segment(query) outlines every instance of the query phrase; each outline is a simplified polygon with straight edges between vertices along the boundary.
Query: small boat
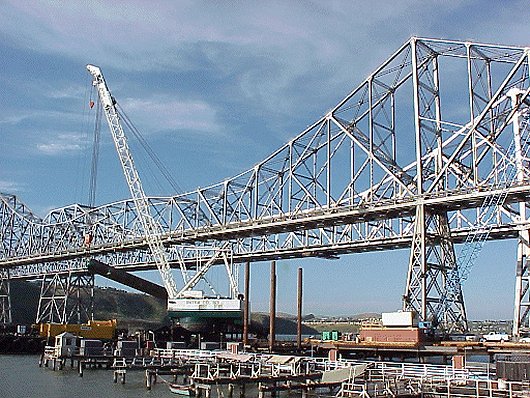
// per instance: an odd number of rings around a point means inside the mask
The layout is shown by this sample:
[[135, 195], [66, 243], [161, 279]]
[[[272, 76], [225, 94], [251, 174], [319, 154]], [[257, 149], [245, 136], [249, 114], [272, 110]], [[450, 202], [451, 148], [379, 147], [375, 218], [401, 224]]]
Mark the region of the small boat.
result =
[[195, 397], [195, 389], [190, 385], [184, 385], [172, 383], [169, 383], [169, 388], [171, 392], [178, 395], [182, 397]]

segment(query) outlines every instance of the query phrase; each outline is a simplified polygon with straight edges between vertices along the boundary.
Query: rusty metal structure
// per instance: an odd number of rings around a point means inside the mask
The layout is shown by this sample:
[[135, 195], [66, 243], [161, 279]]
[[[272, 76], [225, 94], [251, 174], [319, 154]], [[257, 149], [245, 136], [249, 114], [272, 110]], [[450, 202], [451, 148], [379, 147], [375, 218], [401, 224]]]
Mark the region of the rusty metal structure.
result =
[[[275, 152], [249, 170], [211, 186], [175, 196], [147, 198], [150, 213], [157, 221], [171, 267], [179, 267], [180, 259], [191, 267], [199, 267], [215, 255], [212, 248], [229, 246], [235, 263], [310, 257], [328, 258], [349, 253], [410, 248], [408, 273], [402, 308], [416, 311], [422, 319], [450, 331], [467, 329], [467, 320], [462, 288], [483, 243], [489, 239], [518, 239], [518, 251], [514, 306], [514, 335], [529, 327], [529, 283], [528, 202], [530, 195], [530, 172], [528, 168], [530, 88], [529, 73], [530, 49], [510, 46], [412, 37], [334, 107]], [[8, 321], [9, 305], [8, 282], [14, 278], [50, 278], [84, 272], [88, 260], [93, 258], [114, 267], [130, 271], [157, 269], [140, 229], [140, 220], [131, 199], [95, 207], [75, 204], [51, 211], [44, 219], [36, 216], [13, 195], [0, 195], [0, 294], [3, 322]], [[83, 237], [89, 227], [93, 238], [89, 247], [83, 244]], [[188, 250], [186, 246], [205, 247], [205, 251]]]

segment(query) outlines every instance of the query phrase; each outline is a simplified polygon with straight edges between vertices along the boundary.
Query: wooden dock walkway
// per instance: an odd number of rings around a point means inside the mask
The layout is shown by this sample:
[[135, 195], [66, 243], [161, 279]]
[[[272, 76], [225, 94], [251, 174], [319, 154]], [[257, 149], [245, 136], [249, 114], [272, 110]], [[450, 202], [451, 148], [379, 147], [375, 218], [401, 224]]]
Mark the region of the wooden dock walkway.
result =
[[268, 394], [275, 398], [283, 391], [301, 391], [303, 396], [309, 394], [354, 398], [410, 397], [455, 398], [491, 398], [496, 397], [517, 398], [530, 397], [530, 387], [527, 383], [496, 380], [490, 366], [469, 366], [459, 369], [446, 365], [350, 360], [341, 359], [333, 361], [326, 358], [303, 356], [250, 353], [235, 354], [227, 351], [183, 350], [179, 349], [152, 349], [147, 356], [137, 356], [128, 358], [113, 356], [83, 357], [73, 353], [69, 356], [59, 357], [51, 350], [46, 351], [41, 360], [42, 365], [52, 361], [54, 369], [61, 369], [69, 360], [73, 368], [76, 363], [81, 377], [85, 368], [104, 368], [113, 370], [113, 381], [125, 383], [127, 371], [145, 371], [146, 388], [151, 388], [160, 376], [169, 375], [173, 382], [192, 387], [198, 395], [210, 398], [214, 389], [223, 386], [232, 397], [235, 387], [239, 387], [239, 396], [243, 398], [248, 385], [258, 391], [259, 398], [263, 398]]

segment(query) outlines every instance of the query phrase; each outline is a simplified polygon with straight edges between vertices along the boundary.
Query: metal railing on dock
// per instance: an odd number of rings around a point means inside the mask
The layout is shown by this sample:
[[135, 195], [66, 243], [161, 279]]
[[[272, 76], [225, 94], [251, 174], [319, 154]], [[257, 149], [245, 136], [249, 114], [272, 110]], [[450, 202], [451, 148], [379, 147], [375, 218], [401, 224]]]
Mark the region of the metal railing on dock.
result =
[[47, 347], [40, 362], [52, 360], [61, 369], [66, 360], [77, 361], [81, 377], [84, 366], [101, 364], [105, 361], [113, 371], [114, 381], [125, 383], [126, 373], [130, 370], [144, 370], [148, 389], [159, 375], [172, 375], [175, 381], [182, 374], [184, 384], [208, 391], [214, 386], [226, 385], [231, 390], [238, 384], [243, 392], [246, 384], [257, 385], [260, 397], [284, 390], [300, 390], [304, 393], [320, 388], [338, 391], [337, 396], [346, 398], [353, 397], [374, 398], [404, 396], [415, 396], [455, 398], [487, 398], [498, 397], [515, 398], [530, 397], [530, 387], [527, 383], [496, 380], [489, 364], [477, 366], [467, 366], [461, 369], [446, 365], [348, 360], [330, 360], [325, 358], [249, 353], [236, 354], [226, 351], [187, 350], [181, 349], [151, 349], [147, 356], [134, 356], [128, 357], [116, 356], [115, 352], [107, 356], [83, 356], [71, 352], [61, 353], [52, 347]]

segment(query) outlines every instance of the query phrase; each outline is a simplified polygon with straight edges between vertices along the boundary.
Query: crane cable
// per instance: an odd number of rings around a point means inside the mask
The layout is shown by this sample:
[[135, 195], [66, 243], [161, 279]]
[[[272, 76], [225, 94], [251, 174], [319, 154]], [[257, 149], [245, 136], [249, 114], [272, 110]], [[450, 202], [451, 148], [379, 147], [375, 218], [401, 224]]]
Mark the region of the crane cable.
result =
[[174, 178], [172, 174], [157, 155], [142, 135], [137, 128], [129, 118], [120, 105], [117, 103], [115, 104], [124, 123], [138, 141], [142, 147], [156, 166], [162, 175], [167, 181], [170, 185], [174, 193], [180, 193], [184, 191], [182, 189]]
[[[97, 100], [96, 111], [96, 117], [93, 136], [92, 156], [91, 165], [90, 175], [89, 196], [89, 205], [92, 209], [95, 205], [95, 201], [97, 185], [97, 178], [99, 159], [99, 153], [101, 130], [101, 122], [102, 110], [101, 103]], [[93, 101], [91, 100], [90, 104], [93, 106]]]

